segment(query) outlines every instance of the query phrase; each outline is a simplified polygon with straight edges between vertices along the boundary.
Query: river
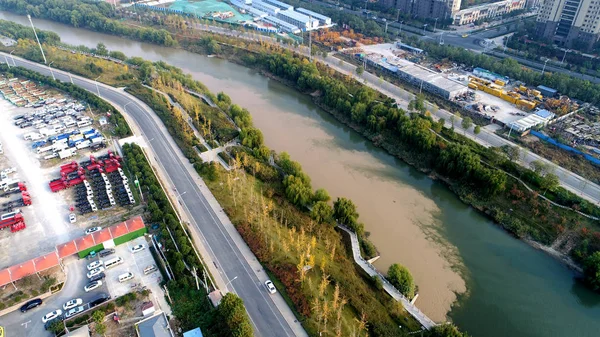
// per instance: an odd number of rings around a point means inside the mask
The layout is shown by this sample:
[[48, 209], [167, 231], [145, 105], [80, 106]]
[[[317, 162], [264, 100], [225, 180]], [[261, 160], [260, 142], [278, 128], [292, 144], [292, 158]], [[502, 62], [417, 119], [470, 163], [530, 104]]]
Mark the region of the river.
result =
[[[254, 71], [221, 59], [204, 57], [181, 50], [156, 46], [74, 28], [43, 20], [35, 20], [37, 28], [55, 31], [65, 43], [92, 47], [101, 41], [111, 50], [119, 50], [130, 56], [139, 56], [152, 61], [161, 60], [181, 68], [214, 92], [223, 91], [231, 96], [232, 100], [250, 111], [257, 126], [263, 131], [267, 145], [277, 151], [286, 151], [301, 164], [312, 179], [314, 188], [325, 187], [333, 197], [346, 196], [355, 202], [372, 240], [383, 256], [375, 264], [384, 272], [391, 263], [397, 262], [407, 266], [414, 275], [420, 294], [416, 304], [435, 321], [443, 321], [447, 315], [460, 327], [475, 336], [505, 337], [510, 336], [544, 337], [553, 336], [597, 336], [600, 329], [600, 296], [587, 290], [573, 280], [573, 273], [549, 256], [510, 236], [481, 215], [462, 203], [445, 187], [379, 149], [314, 105], [310, 99], [279, 83], [262, 76]], [[27, 18], [0, 12], [0, 18], [28, 25]]]

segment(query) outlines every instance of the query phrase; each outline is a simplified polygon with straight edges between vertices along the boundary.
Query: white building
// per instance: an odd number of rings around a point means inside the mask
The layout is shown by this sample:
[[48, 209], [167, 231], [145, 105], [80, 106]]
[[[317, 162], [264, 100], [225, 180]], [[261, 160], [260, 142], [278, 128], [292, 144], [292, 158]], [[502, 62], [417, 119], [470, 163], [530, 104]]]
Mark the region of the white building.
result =
[[272, 16], [277, 16], [281, 9], [277, 7], [262, 1], [253, 0], [252, 3], [252, 7], [268, 14]]
[[516, 10], [524, 9], [526, 4], [526, 0], [506, 0], [502, 1], [480, 5], [464, 9], [454, 13], [453, 25], [463, 25], [473, 23], [478, 20], [488, 19], [504, 15]]
[[261, 21], [268, 23], [269, 23], [278, 27], [281, 31], [293, 33], [294, 34], [299, 33], [302, 31], [296, 26], [291, 24], [272, 16], [268, 16]]
[[291, 5], [287, 4], [280, 1], [274, 0], [262, 0], [265, 2], [271, 5], [279, 8], [282, 10], [292, 10], [295, 8]]
[[284, 11], [280, 11], [277, 18], [285, 22], [289, 23], [302, 29], [303, 30], [311, 30], [319, 28], [319, 20], [310, 18], [307, 15], [290, 10], [286, 10]]
[[320, 26], [328, 26], [332, 24], [332, 20], [328, 17], [318, 13], [302, 8], [296, 8], [296, 11], [303, 14], [307, 15], [315, 19], [318, 19], [319, 21]]

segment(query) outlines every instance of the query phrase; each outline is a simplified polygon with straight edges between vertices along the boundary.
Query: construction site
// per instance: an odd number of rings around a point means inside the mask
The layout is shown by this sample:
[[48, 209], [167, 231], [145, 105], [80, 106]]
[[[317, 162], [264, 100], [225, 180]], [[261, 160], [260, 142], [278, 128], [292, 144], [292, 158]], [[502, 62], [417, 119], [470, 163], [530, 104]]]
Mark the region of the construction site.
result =
[[507, 77], [479, 68], [469, 69], [464, 66], [446, 62], [431, 61], [421, 49], [398, 42], [385, 44], [365, 45], [343, 50], [344, 53], [352, 55], [363, 63], [365, 67], [374, 67], [387, 74], [393, 76], [422, 90], [457, 104], [462, 107], [466, 115], [470, 114], [482, 121], [486, 121], [490, 128], [504, 127], [519, 134], [525, 134], [534, 127], [545, 126], [552, 122], [577, 110], [579, 105], [565, 96], [560, 96], [554, 89], [541, 86], [536, 88], [528, 87], [525, 83], [513, 82]]

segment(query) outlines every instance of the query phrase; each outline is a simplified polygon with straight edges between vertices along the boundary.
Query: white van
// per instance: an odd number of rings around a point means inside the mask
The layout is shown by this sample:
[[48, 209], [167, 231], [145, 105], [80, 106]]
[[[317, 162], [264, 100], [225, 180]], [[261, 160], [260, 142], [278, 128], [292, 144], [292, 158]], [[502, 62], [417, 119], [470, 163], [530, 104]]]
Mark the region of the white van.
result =
[[122, 274], [118, 276], [118, 278], [119, 282], [125, 282], [134, 278], [134, 277], [133, 273], [129, 272]]
[[143, 272], [146, 276], [147, 275], [151, 273], [152, 273], [157, 270], [157, 269], [156, 265], [152, 264], [144, 268]]
[[124, 262], [122, 258], [117, 256], [117, 257], [111, 259], [104, 262], [104, 265], [106, 269], [116, 266], [123, 263]]

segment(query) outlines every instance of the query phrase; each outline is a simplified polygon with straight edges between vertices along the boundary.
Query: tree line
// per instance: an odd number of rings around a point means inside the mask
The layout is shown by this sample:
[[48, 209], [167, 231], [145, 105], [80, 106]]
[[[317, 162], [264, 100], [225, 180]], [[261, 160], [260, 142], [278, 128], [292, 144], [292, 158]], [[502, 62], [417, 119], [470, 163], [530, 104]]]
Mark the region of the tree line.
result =
[[135, 27], [127, 25], [116, 20], [118, 15], [109, 2], [99, 1], [61, 0], [46, 1], [44, 0], [5, 0], [0, 3], [0, 9], [10, 11], [22, 15], [30, 14], [34, 17], [52, 20], [76, 27], [86, 28], [95, 31], [121, 36], [127, 36], [143, 42], [149, 42], [167, 46], [176, 46], [177, 42], [168, 31], [161, 29]]

